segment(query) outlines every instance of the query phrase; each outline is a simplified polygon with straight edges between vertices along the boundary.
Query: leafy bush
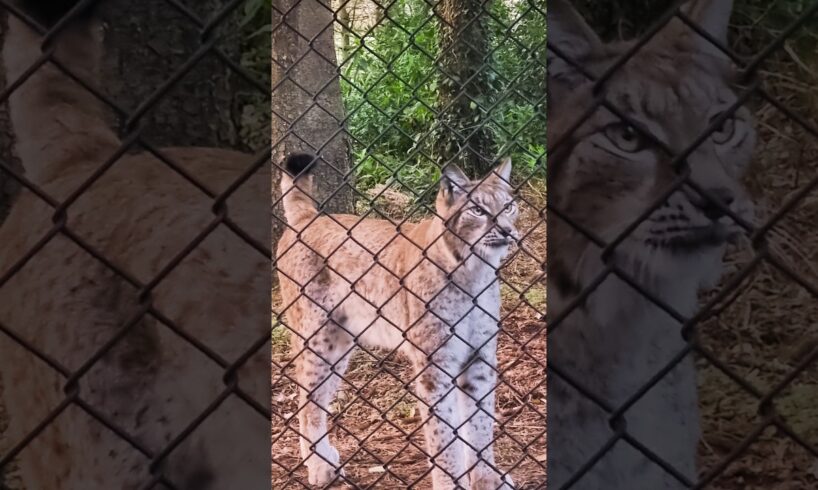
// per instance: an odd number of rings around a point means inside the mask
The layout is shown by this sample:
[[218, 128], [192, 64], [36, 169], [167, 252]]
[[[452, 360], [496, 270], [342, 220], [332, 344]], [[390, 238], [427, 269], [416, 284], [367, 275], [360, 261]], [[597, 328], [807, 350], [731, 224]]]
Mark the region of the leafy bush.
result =
[[424, 155], [431, 143], [428, 132], [434, 123], [437, 94], [437, 81], [432, 68], [437, 47], [436, 27], [427, 4], [419, 0], [392, 3], [380, 23], [367, 35], [357, 38], [349, 52], [338, 52], [343, 76], [341, 86], [352, 139], [353, 163], [356, 167], [359, 187], [366, 190], [393, 177], [408, 187], [415, 188], [422, 186], [435, 177], [433, 162]]
[[[438, 55], [438, 21], [429, 4], [422, 0], [401, 0], [391, 4], [381, 15], [380, 23], [364, 33], [355, 33], [349, 47], [338, 52], [342, 76], [341, 83], [359, 189], [366, 190], [378, 184], [394, 182], [396, 187], [417, 192], [426, 188], [440, 176], [433, 148], [438, 94], [438, 77], [435, 60]], [[497, 154], [511, 154], [519, 170], [529, 174], [535, 164], [544, 165], [545, 137], [545, 11], [535, 8], [536, 1], [495, 0], [484, 14], [491, 37], [491, 58], [484, 69], [492, 88], [491, 100], [485, 102], [486, 113], [473, 103], [478, 124], [485, 124], [492, 133]]]

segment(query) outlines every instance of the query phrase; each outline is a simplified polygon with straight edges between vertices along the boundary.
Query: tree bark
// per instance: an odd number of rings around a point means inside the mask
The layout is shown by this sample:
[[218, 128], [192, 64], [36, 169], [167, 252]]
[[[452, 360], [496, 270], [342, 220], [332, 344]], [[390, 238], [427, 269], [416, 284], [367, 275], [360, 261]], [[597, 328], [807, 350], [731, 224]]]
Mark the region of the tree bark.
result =
[[[106, 94], [126, 111], [132, 111], [138, 107], [192, 56], [200, 46], [200, 27], [162, 0], [120, 1], [100, 2], [97, 11], [106, 27], [101, 86]], [[211, 146], [250, 150], [240, 139], [242, 99], [235, 85], [236, 76], [221, 62], [211, 55], [201, 59], [189, 73], [171, 86], [158, 102], [141, 120], [144, 138], [158, 146]], [[220, 49], [235, 61], [240, 48], [240, 34], [234, 15], [227, 17], [217, 29]], [[13, 133], [5, 104], [0, 109], [0, 157], [17, 169], [22, 168], [13, 153]], [[6, 215], [19, 186], [15, 180], [0, 172], [0, 223]], [[206, 22], [224, 3], [215, 0], [204, 0], [196, 2], [185, 2]], [[124, 133], [124, 119], [119, 118], [119, 130]], [[5, 86], [4, 74], [0, 73], [0, 86]], [[232, 33], [225, 39], [220, 35]]]
[[338, 24], [338, 36], [340, 40], [339, 50], [345, 55], [349, 52], [351, 41], [351, 32], [354, 28], [352, 16], [350, 14], [350, 2], [335, 1], [336, 5]]
[[[111, 2], [100, 2], [99, 13], [105, 25], [105, 52], [102, 73], [105, 90], [123, 108], [131, 112], [145, 101], [190, 59], [202, 45], [200, 27], [164, 0], [147, 0], [136, 2], [118, 0]], [[241, 109], [235, 84], [237, 78], [226, 65], [212, 55], [208, 55], [198, 61], [193, 69], [170, 87], [143, 119], [143, 133], [147, 140], [158, 146], [208, 146], [248, 150], [239, 139]], [[233, 60], [237, 60], [240, 47], [240, 35], [235, 14], [223, 19], [213, 35], [219, 38], [217, 46]], [[202, 0], [195, 2], [187, 0], [183, 2], [206, 23], [224, 5], [216, 0]]]
[[491, 132], [485, 125], [488, 117], [485, 111], [489, 106], [490, 84], [485, 66], [488, 62], [489, 40], [483, 9], [483, 0], [441, 0], [437, 12], [440, 17], [440, 53], [438, 65], [441, 70], [439, 88], [440, 129], [436, 139], [437, 154], [443, 164], [451, 162], [456, 164], [473, 177], [480, 176], [488, 172], [494, 162], [493, 150], [494, 144]]
[[[272, 131], [273, 163], [280, 163], [290, 153], [302, 151], [316, 153], [322, 157], [315, 170], [317, 188], [315, 197], [327, 212], [341, 213], [350, 212], [353, 207], [352, 190], [349, 175], [349, 151], [344, 123], [344, 114], [334, 41], [333, 16], [330, 0], [273, 0], [272, 67]], [[278, 199], [278, 184], [274, 182], [274, 199]]]
[[[8, 111], [8, 104], [4, 103], [0, 107], [0, 160], [16, 171], [22, 172], [22, 166], [14, 151], [14, 135]], [[10, 210], [13, 201], [20, 187], [19, 183], [8, 174], [0, 170], [0, 225]], [[7, 15], [4, 11], [0, 16], [0, 47], [5, 41]], [[7, 87], [7, 82], [4, 70], [0, 69], [0, 87]]]

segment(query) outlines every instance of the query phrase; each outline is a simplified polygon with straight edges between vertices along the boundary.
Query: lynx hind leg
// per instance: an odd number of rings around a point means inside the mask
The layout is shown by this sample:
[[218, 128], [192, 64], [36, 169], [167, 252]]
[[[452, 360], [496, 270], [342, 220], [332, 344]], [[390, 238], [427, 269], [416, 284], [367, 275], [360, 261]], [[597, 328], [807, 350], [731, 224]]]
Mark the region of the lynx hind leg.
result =
[[344, 475], [344, 471], [340, 467], [340, 454], [329, 442], [327, 416], [341, 379], [347, 367], [353, 344], [351, 336], [326, 316], [324, 312], [317, 308], [303, 318], [304, 326], [317, 324], [318, 328], [304, 328], [301, 332], [314, 332], [304, 335], [302, 348], [295, 352], [296, 379], [299, 393], [298, 415], [299, 423], [301, 457], [308, 470], [309, 483], [321, 487], [327, 486], [340, 475]]

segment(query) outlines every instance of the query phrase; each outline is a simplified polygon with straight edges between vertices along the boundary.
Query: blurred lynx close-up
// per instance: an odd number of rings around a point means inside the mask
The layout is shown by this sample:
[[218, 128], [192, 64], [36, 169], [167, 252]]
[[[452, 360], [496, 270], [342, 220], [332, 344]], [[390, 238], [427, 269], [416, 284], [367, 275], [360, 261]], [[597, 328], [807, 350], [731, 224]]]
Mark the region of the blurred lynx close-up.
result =
[[[696, 455], [700, 432], [695, 369], [691, 356], [672, 362], [686, 347], [688, 336], [675, 315], [689, 317], [696, 314], [700, 289], [711, 287], [719, 280], [726, 243], [743, 231], [735, 220], [752, 221], [753, 206], [740, 180], [749, 164], [756, 139], [749, 110], [736, 106], [729, 60], [705, 39], [674, 18], [605, 83], [605, 95], [612, 108], [600, 107], [569, 135], [568, 131], [587, 106], [593, 80], [634, 46], [634, 42], [603, 43], [567, 1], [549, 1], [549, 40], [555, 48], [585, 69], [591, 78], [557, 55], [549, 63], [549, 141], [567, 138], [550, 157], [550, 200], [571, 222], [556, 217], [549, 224], [549, 315], [558, 317], [608, 267], [616, 267], [577, 308], [565, 316], [550, 336], [549, 362], [608, 405], [624, 409], [614, 420], [591, 398], [557, 375], [549, 381], [549, 481], [558, 489], [600, 450], [617, 431], [624, 430], [649, 452], [669, 463], [672, 472], [652, 461], [636, 447], [620, 441], [574, 487], [583, 489], [686, 488], [676, 475], [692, 481], [696, 476]], [[694, 22], [721, 43], [725, 43], [732, 4], [727, 1], [694, 0], [682, 7]], [[673, 158], [703, 135], [707, 136], [681, 162], [684, 169], [676, 171]], [[667, 365], [671, 370], [641, 397], [630, 398]], [[583, 228], [608, 244], [627, 234], [610, 252], [581, 232]], [[633, 229], [630, 224], [649, 209], [651, 213]], [[691, 183], [672, 187], [683, 174]], [[628, 282], [637, 284], [657, 300], [650, 299]]]
[[549, 172], [548, 315], [548, 488], [594, 490], [712, 488], [718, 490], [816, 487], [817, 438], [814, 321], [818, 239], [815, 228], [816, 146], [816, 2], [798, 1], [709, 0], [604, 2], [548, 0], [548, 168]]
[[[106, 28], [123, 28], [130, 17], [119, 17], [106, 27], [90, 2], [21, 2], [3, 8], [5, 96], [21, 172], [4, 160], [2, 176], [21, 187], [0, 230], [0, 488], [14, 490], [179, 488], [183, 489], [269, 488], [269, 251], [269, 150], [254, 154], [223, 148], [193, 148], [182, 135], [193, 135], [193, 124], [164, 141], [181, 147], [152, 146], [153, 102], [142, 105], [143, 115], [111, 93], [122, 80], [103, 79], [103, 67], [115, 47]], [[134, 111], [116, 115], [132, 121], [121, 138], [113, 128], [112, 106]], [[202, 94], [185, 100], [190, 111], [203, 110]], [[191, 46], [179, 44], [175, 49], [186, 57]], [[170, 23], [163, 28], [179, 33], [183, 25]], [[139, 78], [138, 68], [127, 73]]]

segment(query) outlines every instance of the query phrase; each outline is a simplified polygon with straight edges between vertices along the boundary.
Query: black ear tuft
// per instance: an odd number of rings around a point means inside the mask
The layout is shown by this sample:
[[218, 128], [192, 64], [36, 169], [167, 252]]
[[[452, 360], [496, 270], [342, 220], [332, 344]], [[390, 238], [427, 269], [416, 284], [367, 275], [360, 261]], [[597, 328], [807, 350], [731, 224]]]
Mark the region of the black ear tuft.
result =
[[[17, 0], [16, 5], [27, 14], [40, 23], [45, 27], [50, 27], [55, 24], [81, 1], [77, 0]], [[93, 16], [95, 7], [97, 2], [87, 2], [87, 5], [83, 6], [82, 10], [72, 17], [74, 20], [87, 20]]]
[[293, 177], [297, 177], [309, 173], [317, 160], [317, 157], [311, 154], [303, 153], [297, 153], [289, 156], [286, 160], [284, 166], [285, 170]]
[[455, 197], [460, 195], [468, 190], [471, 184], [469, 179], [455, 164], [448, 164], [443, 169], [441, 173], [441, 190], [450, 203], [454, 201]]

